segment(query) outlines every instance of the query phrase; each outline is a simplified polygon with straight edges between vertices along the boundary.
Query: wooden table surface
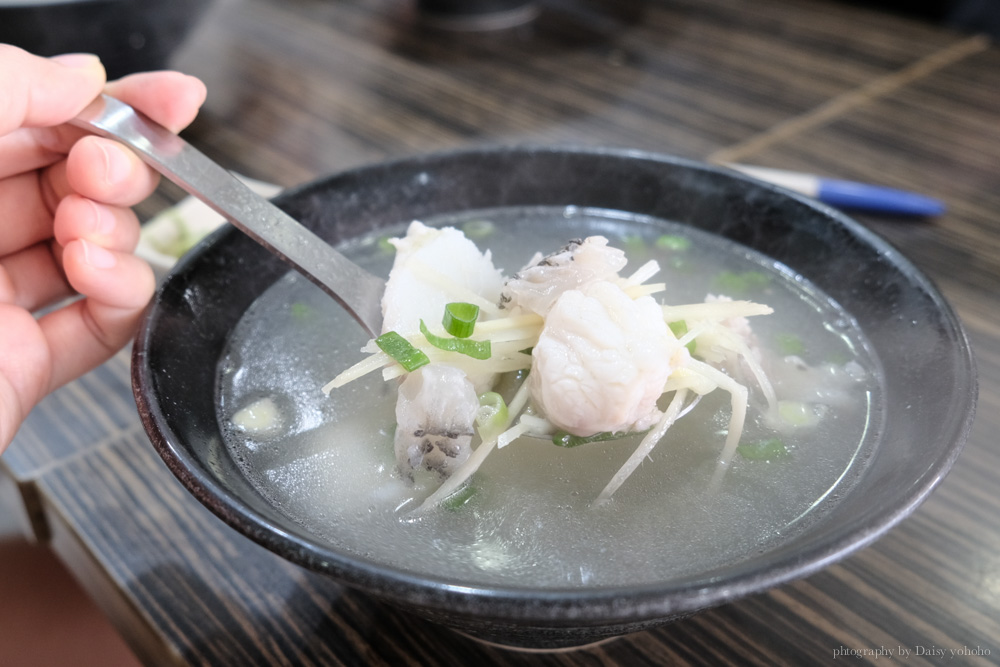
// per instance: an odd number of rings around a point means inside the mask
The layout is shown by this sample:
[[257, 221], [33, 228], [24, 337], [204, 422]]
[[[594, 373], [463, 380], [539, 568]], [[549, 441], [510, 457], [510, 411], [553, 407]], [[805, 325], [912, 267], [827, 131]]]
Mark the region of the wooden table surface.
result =
[[[461, 35], [421, 26], [411, 5], [403, 0], [216, 0], [172, 59], [172, 66], [202, 77], [210, 88], [208, 103], [186, 136], [210, 155], [246, 175], [287, 186], [356, 165], [423, 152], [483, 144], [568, 143], [640, 148], [704, 160], [733, 160], [908, 188], [943, 198], [949, 211], [927, 221], [856, 215], [928, 273], [962, 317], [977, 357], [980, 390], [978, 415], [965, 451], [947, 478], [914, 515], [873, 545], [813, 576], [658, 629], [572, 653], [532, 655], [490, 648], [406, 615], [284, 561], [230, 530], [187, 494], [155, 454], [138, 421], [129, 384], [127, 351], [91, 374], [59, 390], [35, 410], [0, 463], [0, 499], [24, 508], [23, 525], [63, 559], [142, 659], [151, 664], [547, 665], [772, 664], [806, 665], [834, 662], [838, 651], [890, 650], [909, 664], [1000, 664], [1000, 206], [1000, 50], [983, 37], [961, 34], [861, 7], [824, 0], [671, 0], [662, 2], [546, 0], [534, 24], [502, 32]], [[147, 215], [177, 196], [166, 186], [143, 210]]]

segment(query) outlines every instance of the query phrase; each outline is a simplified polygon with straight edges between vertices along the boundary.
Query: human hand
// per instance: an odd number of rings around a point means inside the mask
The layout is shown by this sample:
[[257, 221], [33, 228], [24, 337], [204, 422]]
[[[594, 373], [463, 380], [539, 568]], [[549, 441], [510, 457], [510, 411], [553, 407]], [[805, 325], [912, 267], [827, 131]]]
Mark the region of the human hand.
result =
[[[47, 393], [104, 362], [128, 341], [156, 285], [150, 267], [132, 254], [139, 238], [139, 222], [129, 207], [146, 198], [155, 189], [159, 178], [129, 150], [110, 140], [96, 137], [64, 124], [103, 91], [127, 102], [174, 132], [191, 123], [206, 96], [205, 86], [197, 79], [175, 72], [143, 73], [107, 83], [104, 69], [96, 57], [81, 54], [42, 59], [11, 46], [0, 44], [0, 313], [0, 453], [8, 445], [26, 414]], [[76, 294], [83, 297], [37, 317], [36, 313]]]

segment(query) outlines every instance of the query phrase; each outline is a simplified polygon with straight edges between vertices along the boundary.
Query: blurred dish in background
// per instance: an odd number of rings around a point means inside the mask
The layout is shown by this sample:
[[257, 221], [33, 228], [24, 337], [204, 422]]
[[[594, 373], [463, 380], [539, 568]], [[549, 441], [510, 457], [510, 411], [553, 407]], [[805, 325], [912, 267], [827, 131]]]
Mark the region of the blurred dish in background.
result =
[[[206, 236], [225, 223], [225, 219], [221, 215], [193, 196], [188, 196], [175, 205], [163, 210], [143, 225], [136, 251], [137, 255], [149, 262], [159, 278], [163, 277], [182, 255], [186, 253]], [[255, 180], [236, 174], [237, 177], [258, 194], [270, 198], [282, 191], [280, 186]]]
[[201, 0], [0, 0], [0, 42], [12, 44], [37, 55], [48, 56], [73, 52], [88, 52], [100, 56], [111, 78], [118, 78], [130, 73], [167, 68], [172, 53], [184, 40], [190, 30], [212, 3]]

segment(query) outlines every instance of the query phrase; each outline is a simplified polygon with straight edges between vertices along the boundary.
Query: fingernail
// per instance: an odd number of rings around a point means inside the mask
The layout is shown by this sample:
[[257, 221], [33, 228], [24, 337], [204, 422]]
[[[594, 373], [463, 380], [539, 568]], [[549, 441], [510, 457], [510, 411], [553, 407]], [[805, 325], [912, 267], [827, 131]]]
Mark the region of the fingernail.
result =
[[92, 210], [93, 230], [97, 235], [108, 236], [114, 231], [115, 223], [115, 219], [111, 211], [93, 201], [88, 199], [87, 202]]
[[127, 179], [131, 172], [131, 164], [127, 157], [119, 150], [102, 144], [100, 147], [104, 160], [104, 171], [105, 181], [109, 184], [117, 184]]
[[98, 269], [108, 269], [114, 267], [116, 263], [116, 259], [113, 253], [100, 246], [81, 239], [80, 241], [84, 255], [83, 259], [86, 264]]
[[97, 55], [86, 53], [72, 53], [70, 54], [63, 54], [51, 57], [51, 60], [70, 68], [84, 68], [93, 67], [100, 64], [100, 59]]

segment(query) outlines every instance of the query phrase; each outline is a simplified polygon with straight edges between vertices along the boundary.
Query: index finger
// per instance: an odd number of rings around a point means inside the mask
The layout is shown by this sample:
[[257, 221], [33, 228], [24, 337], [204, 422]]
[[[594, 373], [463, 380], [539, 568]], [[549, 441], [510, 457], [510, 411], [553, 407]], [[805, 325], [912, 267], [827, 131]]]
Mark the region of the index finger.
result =
[[198, 78], [175, 71], [157, 71], [133, 74], [111, 82], [105, 88], [106, 93], [132, 106], [172, 132], [179, 132], [192, 122], [206, 98], [206, 87]]

